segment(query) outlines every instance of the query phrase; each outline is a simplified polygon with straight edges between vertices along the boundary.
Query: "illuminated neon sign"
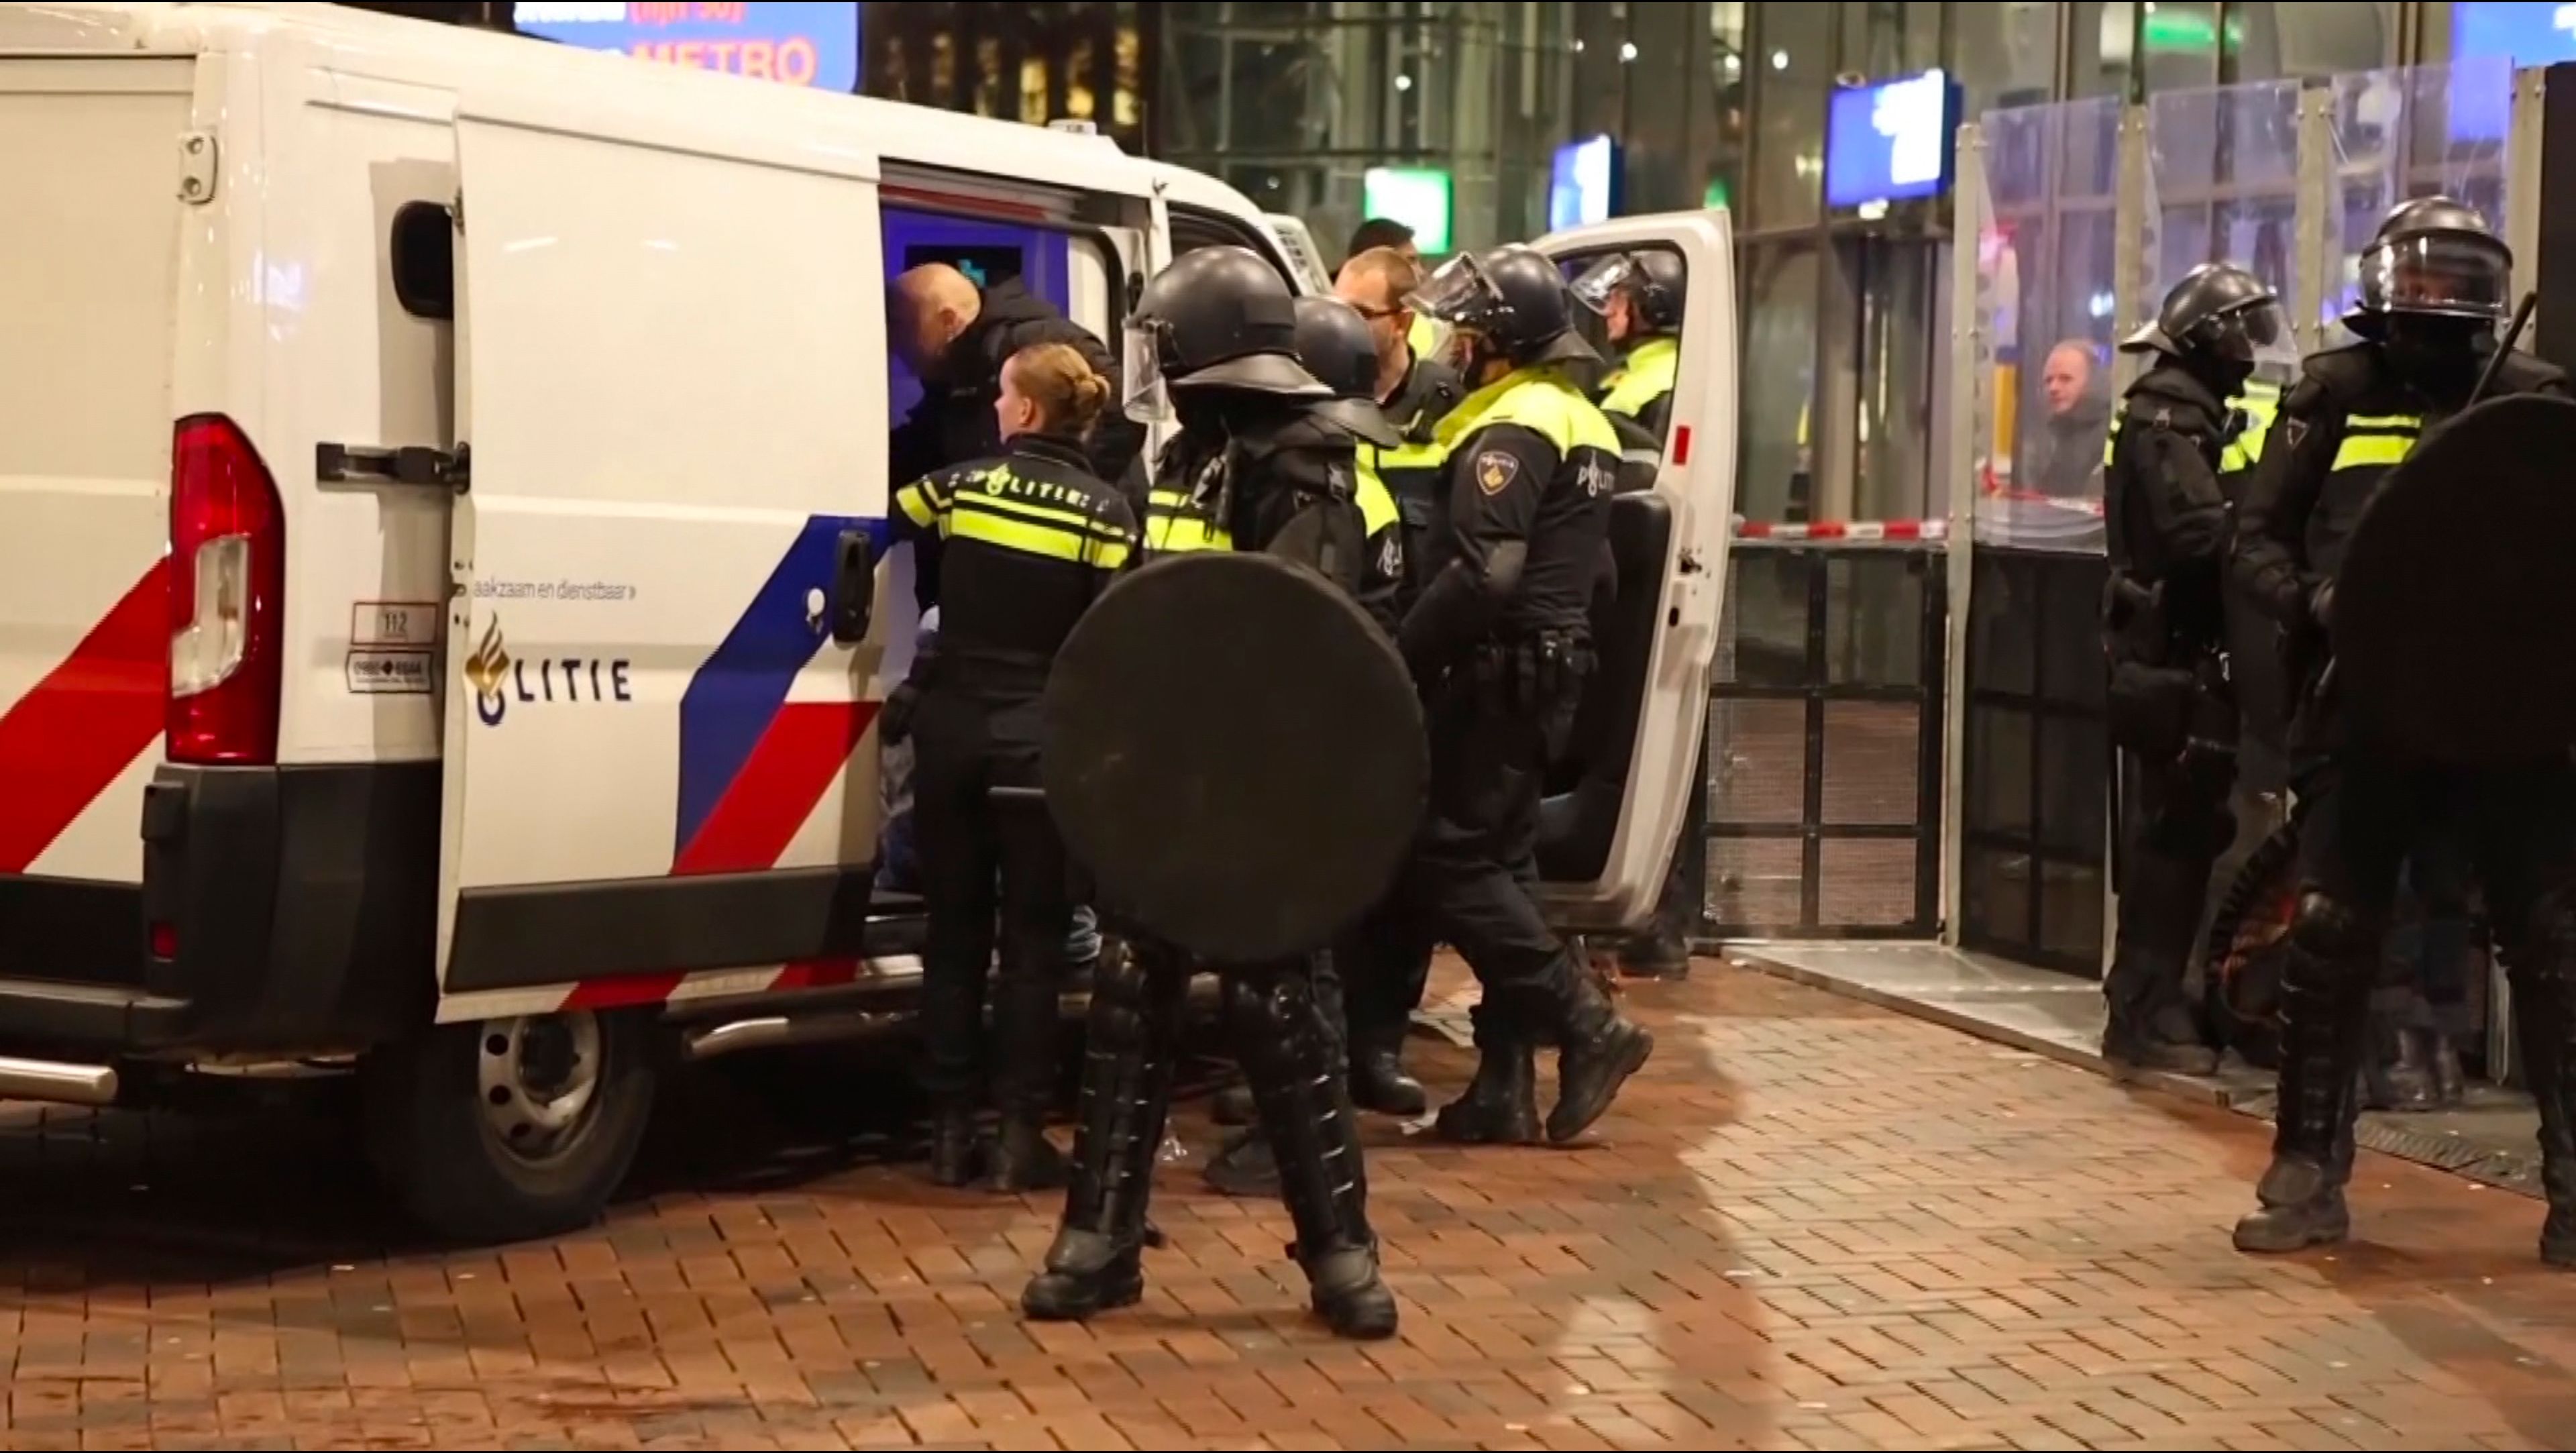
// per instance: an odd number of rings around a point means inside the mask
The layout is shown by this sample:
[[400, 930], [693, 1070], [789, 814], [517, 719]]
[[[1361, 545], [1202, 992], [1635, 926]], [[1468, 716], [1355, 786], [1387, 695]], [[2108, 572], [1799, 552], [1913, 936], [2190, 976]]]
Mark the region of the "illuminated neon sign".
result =
[[525, 3], [516, 6], [515, 23], [520, 31], [584, 48], [615, 51], [642, 59], [841, 92], [856, 89], [860, 56], [860, 5], [853, 3]]

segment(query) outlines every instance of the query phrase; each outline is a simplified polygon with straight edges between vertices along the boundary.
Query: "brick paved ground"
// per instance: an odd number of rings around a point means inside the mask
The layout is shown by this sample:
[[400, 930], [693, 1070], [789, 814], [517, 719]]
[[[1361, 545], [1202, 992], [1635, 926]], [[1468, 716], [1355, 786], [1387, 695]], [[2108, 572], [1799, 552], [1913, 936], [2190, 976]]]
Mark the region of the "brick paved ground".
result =
[[[0, 1355], [11, 1367], [4, 1438], [9, 1447], [784, 1446], [1665, 1446], [2526, 1447], [2576, 1439], [2576, 1277], [2548, 1277], [2532, 1261], [2537, 1206], [2395, 1162], [2366, 1157], [2359, 1182], [2364, 1244], [2341, 1257], [2259, 1265], [2233, 1255], [2223, 1237], [2263, 1153], [2259, 1126], [2150, 1097], [1804, 988], [1706, 968], [1695, 983], [1632, 990], [1664, 1048], [1594, 1145], [1574, 1151], [1461, 1152], [1417, 1146], [1381, 1125], [1371, 1170], [1406, 1334], [1374, 1349], [1335, 1345], [1297, 1316], [1281, 1215], [1200, 1194], [1190, 1166], [1166, 1174], [1150, 1304], [1087, 1329], [1023, 1327], [1011, 1299], [1049, 1234], [1050, 1208], [934, 1192], [880, 1156], [884, 1081], [775, 1063], [686, 1080], [638, 1199], [596, 1233], [488, 1254], [441, 1254], [395, 1244], [325, 1105], [200, 1125], [59, 1119], [0, 1132]], [[1444, 1088], [1464, 1079], [1462, 1055], [1421, 1045], [1416, 1056]]]

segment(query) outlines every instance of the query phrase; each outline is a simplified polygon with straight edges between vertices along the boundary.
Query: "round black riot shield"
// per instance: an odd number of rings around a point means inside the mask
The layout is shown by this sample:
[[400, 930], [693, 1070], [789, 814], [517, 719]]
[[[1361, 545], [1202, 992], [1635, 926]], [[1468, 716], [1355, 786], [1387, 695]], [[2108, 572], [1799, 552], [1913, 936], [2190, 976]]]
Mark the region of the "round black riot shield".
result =
[[2576, 401], [2520, 394], [2479, 405], [2438, 428], [2386, 478], [2355, 526], [2336, 575], [2333, 610], [2334, 687], [2357, 744], [2437, 763], [2476, 766], [2526, 762], [2562, 753], [2576, 742], [2576, 481]]
[[1422, 809], [1429, 764], [1420, 707], [1401, 657], [1358, 606], [1312, 570], [1264, 555], [1205, 553], [1166, 558], [1118, 582], [1085, 615], [1057, 656], [1045, 697], [1044, 783], [1049, 807], [1073, 855], [1090, 873], [1100, 909], [1214, 963], [1257, 963], [1320, 949], [1384, 895], [1410, 848]]

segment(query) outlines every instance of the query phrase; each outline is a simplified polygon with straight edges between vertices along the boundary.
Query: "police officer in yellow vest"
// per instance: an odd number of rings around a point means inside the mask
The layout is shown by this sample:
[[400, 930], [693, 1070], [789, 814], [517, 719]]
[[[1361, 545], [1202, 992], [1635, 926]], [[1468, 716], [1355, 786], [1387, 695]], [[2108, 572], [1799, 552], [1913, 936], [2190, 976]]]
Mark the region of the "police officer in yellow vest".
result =
[[1545, 1126], [1551, 1141], [1571, 1141], [1598, 1119], [1653, 1048], [1647, 1031], [1621, 1017], [1588, 971], [1550, 930], [1518, 868], [1532, 860], [1545, 771], [1563, 746], [1591, 661], [1588, 612], [1620, 456], [1617, 435], [1565, 370], [1599, 361], [1573, 328], [1573, 302], [1554, 262], [1522, 245], [1446, 263], [1412, 300], [1415, 309], [1448, 326], [1448, 358], [1474, 390], [1438, 428], [1449, 459], [1449, 485], [1421, 596], [1405, 617], [1398, 642], [1428, 705], [1432, 760], [1429, 812], [1419, 845], [1397, 888], [1397, 914], [1413, 919], [1419, 938], [1447, 941], [1470, 963], [1485, 991], [1474, 1016], [1481, 1063], [1465, 1097], [1442, 1110], [1437, 1133], [1459, 1142], [1530, 1142], [1538, 1138], [1533, 1049], [1542, 1042], [1559, 1046], [1559, 1096]]
[[1623, 353], [1621, 364], [1602, 382], [1599, 404], [1620, 435], [1630, 472], [1643, 471], [1642, 480], [1628, 487], [1650, 487], [1667, 438], [1685, 306], [1685, 268], [1679, 257], [1656, 248], [1616, 253], [1594, 263], [1573, 285], [1574, 297], [1601, 315], [1609, 342]]
[[2225, 263], [2193, 268], [2169, 291], [2155, 320], [2121, 343], [2122, 351], [2148, 356], [2149, 365], [2126, 392], [2105, 465], [2105, 515], [2111, 567], [2104, 621], [2111, 665], [2108, 726], [2121, 753], [2119, 918], [2115, 958], [2104, 983], [2110, 1011], [2102, 1051], [2114, 1064], [2205, 1074], [2216, 1066], [2184, 995], [2184, 980], [2212, 867], [2233, 836], [2229, 804], [2239, 732], [2229, 674], [2223, 583], [2230, 545], [2230, 507], [2219, 480], [2242, 422], [2227, 403], [2249, 380], [2258, 351], [2278, 345], [2286, 331], [2276, 296], [2250, 273]]
[[2576, 845], [2561, 805], [2576, 791], [2563, 758], [2500, 774], [2414, 763], [2356, 749], [2334, 696], [2327, 646], [2338, 570], [2349, 538], [2384, 478], [2430, 428], [2467, 408], [2482, 370], [2495, 368], [2486, 396], [2570, 392], [2560, 369], [2517, 351], [2497, 360], [2496, 323], [2506, 315], [2511, 253], [2470, 207], [2435, 196], [2393, 208], [2360, 259], [2360, 303], [2345, 322], [2363, 341], [2309, 357], [2265, 444], [2238, 521], [2235, 569], [2291, 641], [2293, 786], [2302, 801], [2297, 901], [2283, 974], [2279, 1108], [2274, 1158], [2258, 1189], [2259, 1208], [2237, 1224], [2238, 1249], [2273, 1254], [2341, 1241], [2350, 1231], [2344, 1189], [2352, 1169], [2357, 1070], [2366, 1051], [2369, 999], [2402, 863], [2445, 818], [2471, 824], [2501, 957], [2512, 978], [2514, 1017], [2538, 1109], [2549, 1212], [2540, 1243], [2544, 1261], [2576, 1267], [2576, 955], [2576, 884], [2565, 880]]
[[[1295, 303], [1282, 277], [1249, 249], [1211, 246], [1187, 253], [1149, 281], [1128, 323], [1125, 375], [1134, 411], [1177, 418], [1181, 427], [1155, 463], [1145, 525], [1147, 552], [1244, 548], [1295, 560], [1358, 595], [1371, 560], [1356, 494], [1355, 441], [1344, 423], [1318, 411], [1334, 394], [1297, 360]], [[1037, 1320], [1079, 1320], [1141, 1299], [1151, 1181], [1166, 1122], [1184, 996], [1194, 965], [1171, 947], [1139, 940], [1125, 959], [1105, 958], [1095, 979], [1072, 1180], [1058, 1234], [1021, 1304]], [[1367, 1220], [1363, 1152], [1308, 959], [1279, 963], [1218, 965], [1231, 1036], [1259, 1105], [1315, 1309], [1337, 1335], [1365, 1340], [1393, 1336], [1399, 1312], [1380, 1275], [1376, 1240]]]

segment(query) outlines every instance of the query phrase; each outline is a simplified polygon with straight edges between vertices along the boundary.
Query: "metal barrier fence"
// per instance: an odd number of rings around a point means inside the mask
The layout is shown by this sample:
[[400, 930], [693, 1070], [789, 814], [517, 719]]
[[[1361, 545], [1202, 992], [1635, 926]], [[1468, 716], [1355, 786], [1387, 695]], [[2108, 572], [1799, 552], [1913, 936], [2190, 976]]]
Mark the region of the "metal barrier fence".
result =
[[1922, 939], [1939, 932], [1946, 606], [1942, 547], [1916, 540], [1783, 543], [1747, 537], [1734, 545], [1695, 821], [1683, 843], [1702, 893], [1701, 938]]

